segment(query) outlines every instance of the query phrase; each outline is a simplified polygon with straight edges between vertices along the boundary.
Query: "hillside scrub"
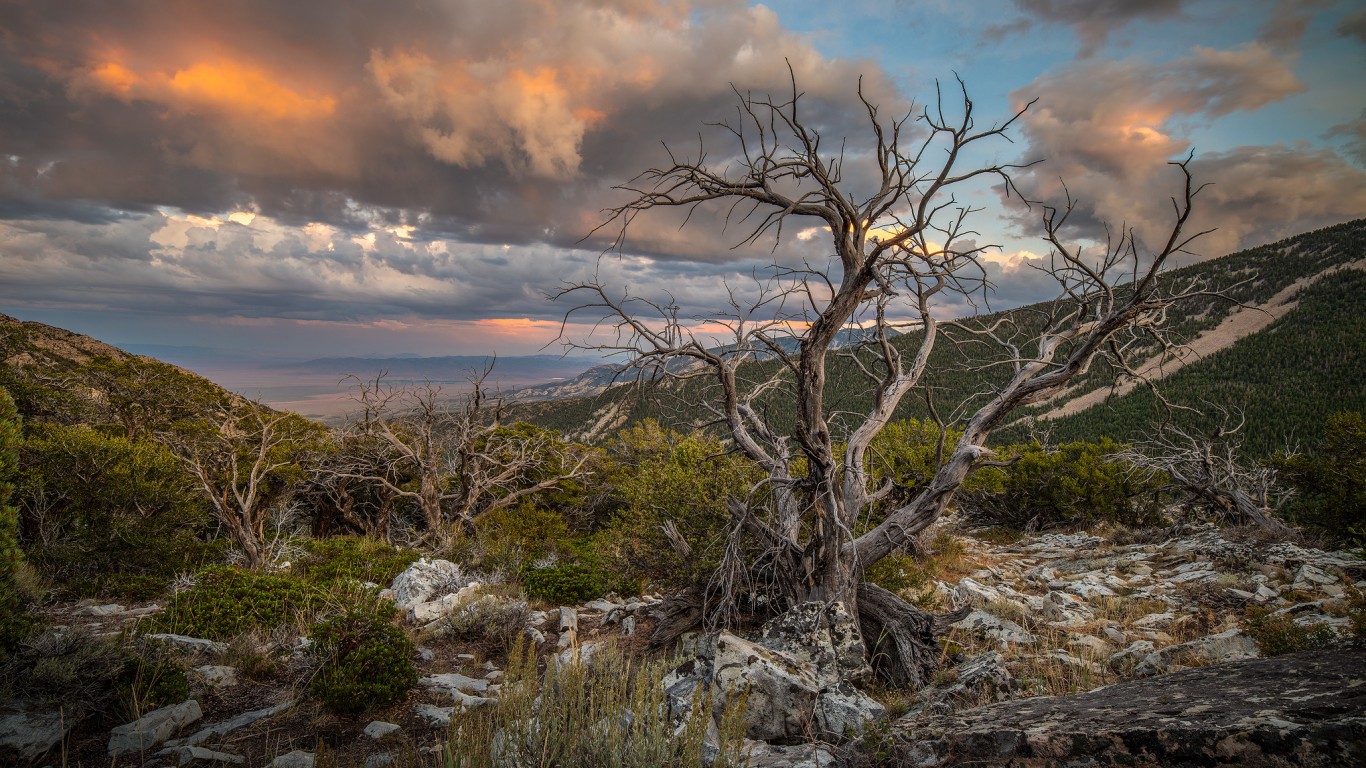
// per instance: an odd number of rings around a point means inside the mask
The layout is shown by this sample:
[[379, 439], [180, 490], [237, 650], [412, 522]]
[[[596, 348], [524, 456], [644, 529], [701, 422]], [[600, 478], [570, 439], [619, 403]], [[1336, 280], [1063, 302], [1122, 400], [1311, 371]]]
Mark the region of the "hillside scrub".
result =
[[1282, 507], [1281, 513], [1294, 522], [1308, 527], [1340, 543], [1366, 543], [1366, 420], [1359, 412], [1341, 412], [1331, 415], [1325, 422], [1321, 436], [1306, 452], [1278, 456], [1267, 463], [1279, 472], [1279, 481], [1294, 492]]
[[7, 656], [28, 627], [23, 619], [22, 604], [19, 586], [19, 572], [23, 556], [19, 541], [19, 513], [12, 501], [15, 486], [13, 479], [18, 469], [20, 447], [23, 437], [21, 420], [13, 400], [4, 388], [0, 388], [0, 662]]

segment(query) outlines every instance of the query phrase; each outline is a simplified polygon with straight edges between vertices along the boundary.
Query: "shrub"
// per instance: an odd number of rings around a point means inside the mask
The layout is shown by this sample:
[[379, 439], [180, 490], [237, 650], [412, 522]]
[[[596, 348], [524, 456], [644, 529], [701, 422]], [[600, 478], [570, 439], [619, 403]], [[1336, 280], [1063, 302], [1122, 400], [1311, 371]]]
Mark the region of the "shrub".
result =
[[1358, 412], [1341, 412], [1331, 415], [1325, 424], [1323, 435], [1309, 454], [1279, 457], [1269, 463], [1280, 471], [1280, 478], [1297, 492], [1281, 511], [1293, 520], [1326, 534], [1337, 543], [1349, 543], [1366, 529], [1366, 419]]
[[123, 722], [134, 719], [153, 709], [182, 701], [190, 694], [184, 666], [165, 646], [154, 643], [125, 644], [125, 638], [98, 637], [81, 628], [51, 630], [31, 635], [20, 644], [12, 658], [1, 668], [0, 699], [19, 701], [21, 696], [30, 707], [49, 710], [61, 709], [70, 720], [79, 720], [91, 715], [102, 715], [110, 721]]
[[514, 647], [522, 638], [527, 624], [529, 609], [524, 602], [501, 600], [491, 595], [487, 595], [464, 605], [457, 606], [447, 617], [449, 635], [454, 639], [466, 644], [474, 646], [488, 656], [501, 659], [507, 658]]
[[5, 659], [28, 629], [28, 623], [23, 614], [19, 586], [19, 571], [21, 563], [18, 510], [10, 503], [14, 486], [12, 480], [18, 469], [19, 447], [22, 440], [21, 421], [13, 401], [5, 389], [0, 388], [0, 660]]
[[25, 537], [31, 561], [59, 580], [71, 596], [107, 593], [125, 594], [136, 599], [160, 594], [176, 573], [196, 567], [215, 554], [215, 547], [203, 545], [197, 538], [205, 529], [209, 518], [203, 504], [193, 496], [185, 471], [167, 448], [154, 442], [113, 436], [84, 427], [45, 424], [34, 427], [23, 450], [20, 504], [23, 510]]
[[1309, 628], [1299, 625], [1290, 616], [1273, 614], [1263, 607], [1254, 607], [1248, 611], [1243, 624], [1244, 630], [1256, 643], [1263, 656], [1273, 656], [1332, 646], [1337, 638], [1336, 633], [1327, 625], [1319, 625]]
[[413, 658], [415, 651], [413, 643], [401, 629], [391, 623], [393, 605], [385, 601], [376, 608], [353, 609], [311, 627], [312, 653], [321, 661], [310, 685], [310, 691], [327, 710], [339, 714], [354, 714], [399, 700], [417, 683], [417, 673]]
[[352, 536], [337, 536], [329, 538], [309, 540], [304, 546], [306, 556], [297, 564], [297, 573], [309, 581], [324, 586], [348, 581], [367, 582], [386, 585], [421, 556], [418, 552], [394, 547], [383, 542], [368, 538]]
[[623, 431], [608, 449], [615, 462], [607, 473], [606, 484], [615, 489], [618, 511], [606, 530], [595, 541], [620, 581], [638, 577], [674, 591], [703, 588], [719, 565], [730, 520], [725, 501], [730, 497], [747, 498], [762, 476], [753, 462], [731, 451], [718, 439], [701, 433], [685, 434], [661, 428], [656, 422], [649, 421]]
[[153, 626], [161, 630], [217, 640], [227, 640], [242, 632], [257, 629], [270, 629], [294, 620], [318, 608], [324, 596], [316, 587], [299, 579], [238, 570], [226, 567], [213, 567], [199, 572], [195, 586], [174, 596], [169, 603], [165, 612], [153, 620]]
[[1114, 459], [1123, 446], [1103, 438], [1099, 443], [1081, 442], [1066, 443], [1050, 451], [1037, 443], [1007, 448], [999, 452], [1014, 459], [1008, 467], [984, 470], [978, 488], [965, 490], [960, 497], [960, 507], [969, 518], [981, 524], [1000, 525], [1027, 531], [1035, 531], [1064, 526], [1082, 526], [1103, 522], [1127, 526], [1153, 525], [1161, 521], [1162, 509], [1159, 491], [1164, 485], [1163, 478]]
[[534, 562], [566, 555], [570, 552], [571, 531], [561, 511], [538, 506], [529, 502], [513, 507], [497, 509], [479, 517], [475, 522], [475, 533], [454, 543], [450, 559], [468, 564], [472, 568], [485, 573], [515, 575]]
[[719, 713], [713, 743], [720, 749], [705, 760], [707, 735], [714, 715], [703, 685], [678, 723], [666, 698], [662, 678], [673, 665], [666, 661], [634, 662], [612, 646], [594, 653], [590, 660], [548, 666], [544, 678], [538, 680], [535, 655], [519, 642], [510, 660], [498, 702], [466, 713], [454, 720], [449, 742], [440, 762], [443, 768], [501, 768], [505, 766], [614, 766], [618, 768], [690, 768], [701, 765], [728, 768], [743, 764], [744, 702], [741, 696]]
[[523, 589], [529, 597], [557, 605], [571, 605], [601, 596], [608, 590], [609, 578], [602, 568], [580, 561], [571, 561], [547, 567], [526, 569], [522, 577]]

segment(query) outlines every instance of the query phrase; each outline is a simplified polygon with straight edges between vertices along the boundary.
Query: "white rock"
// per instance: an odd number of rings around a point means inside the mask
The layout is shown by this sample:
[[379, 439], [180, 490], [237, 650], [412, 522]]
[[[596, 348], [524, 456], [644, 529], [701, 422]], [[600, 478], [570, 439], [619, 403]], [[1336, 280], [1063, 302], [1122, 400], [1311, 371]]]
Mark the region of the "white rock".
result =
[[1293, 581], [1293, 588], [1299, 590], [1312, 590], [1324, 585], [1333, 584], [1338, 581], [1338, 577], [1307, 563], [1298, 568]]
[[636, 627], [636, 622], [634, 616], [626, 616], [621, 623], [621, 629], [623, 636], [629, 637], [634, 635]]
[[71, 723], [65, 721], [60, 712], [30, 713], [19, 711], [0, 716], [0, 746], [14, 751], [22, 761], [29, 762], [41, 757], [60, 743]]
[[618, 604], [602, 599], [596, 599], [584, 604], [583, 608], [593, 611], [606, 613], [618, 607]]
[[363, 730], [363, 734], [373, 740], [379, 740], [399, 730], [400, 726], [396, 724], [383, 721], [371, 721]]
[[977, 610], [970, 613], [957, 626], [974, 632], [979, 635], [996, 641], [1003, 650], [1014, 644], [1024, 644], [1031, 645], [1037, 642], [1037, 638], [1014, 622], [997, 617], [984, 611]]
[[454, 711], [455, 707], [439, 707], [425, 703], [416, 705], [414, 710], [415, 714], [426, 722], [430, 727], [448, 728]]
[[177, 765], [183, 766], [193, 762], [210, 763], [244, 764], [245, 756], [215, 751], [197, 746], [175, 746], [165, 748], [156, 753], [158, 757], [170, 757], [175, 759]]
[[429, 560], [422, 558], [408, 567], [394, 579], [390, 587], [397, 607], [401, 610], [407, 610], [414, 606], [457, 591], [467, 583], [457, 565], [447, 560]]
[[1135, 666], [1134, 673], [1141, 676], [1148, 676], [1172, 671], [1188, 660], [1209, 664], [1257, 657], [1259, 653], [1253, 640], [1236, 629], [1227, 631], [1165, 648], [1150, 654]]
[[111, 733], [107, 751], [112, 758], [127, 754], [147, 752], [163, 743], [183, 727], [202, 718], [202, 711], [197, 701], [192, 699], [181, 703], [161, 708], [148, 713], [138, 720], [114, 728]]
[[820, 733], [826, 738], [856, 737], [862, 734], [868, 723], [882, 720], [888, 715], [884, 706], [846, 681], [822, 689], [816, 703], [815, 711], [816, 723]]
[[225, 736], [260, 720], [288, 710], [294, 706], [295, 701], [290, 699], [273, 706], [246, 712], [224, 721], [206, 727], [187, 737], [171, 740], [165, 743], [169, 746], [178, 746], [182, 745], [197, 746], [202, 744], [213, 738]]
[[195, 638], [177, 634], [159, 633], [144, 635], [145, 638], [161, 641], [177, 645], [190, 650], [207, 652], [215, 654], [221, 654], [227, 650], [227, 644], [200, 638]]
[[577, 609], [570, 607], [561, 607], [559, 610], [559, 631], [563, 633], [569, 631], [576, 631], [578, 627], [578, 614]]
[[269, 768], [313, 768], [315, 761], [315, 757], [314, 753], [301, 750], [295, 750], [283, 755], [278, 756], [269, 764]]
[[216, 689], [234, 686], [238, 684], [237, 671], [235, 667], [220, 665], [202, 665], [192, 668], [195, 674], [204, 684]]
[[126, 607], [119, 604], [106, 604], [104, 605], [92, 605], [81, 607], [73, 612], [74, 615], [84, 615], [89, 616], [102, 617], [124, 612]]
[[446, 673], [419, 678], [418, 685], [440, 692], [446, 692], [459, 691], [480, 693], [486, 691], [489, 684], [488, 680], [471, 678], [458, 673]]

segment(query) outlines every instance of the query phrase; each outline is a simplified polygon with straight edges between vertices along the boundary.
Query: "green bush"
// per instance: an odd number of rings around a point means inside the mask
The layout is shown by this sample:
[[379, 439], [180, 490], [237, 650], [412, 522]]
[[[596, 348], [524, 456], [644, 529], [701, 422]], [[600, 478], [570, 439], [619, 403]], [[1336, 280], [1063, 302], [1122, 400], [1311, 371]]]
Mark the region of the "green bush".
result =
[[299, 579], [238, 570], [226, 567], [212, 567], [199, 572], [195, 586], [174, 596], [169, 603], [165, 612], [152, 621], [158, 630], [217, 640], [227, 640], [240, 633], [255, 629], [270, 629], [294, 620], [319, 608], [325, 595], [318, 588]]
[[34, 426], [23, 450], [20, 499], [29, 558], [48, 575], [58, 581], [69, 597], [114, 593], [142, 599], [161, 593], [176, 573], [194, 569], [218, 554], [220, 548], [200, 542], [210, 520], [205, 506], [191, 493], [191, 481], [169, 449], [155, 442], [110, 435], [82, 426], [41, 425]]
[[14, 487], [12, 480], [18, 469], [19, 449], [22, 439], [22, 428], [20, 418], [13, 401], [5, 389], [0, 388], [0, 661], [6, 658], [29, 628], [20, 598], [18, 574], [22, 558], [19, 543], [19, 523], [18, 510], [10, 503]]
[[1050, 451], [1037, 443], [999, 450], [1013, 461], [1008, 467], [982, 470], [976, 489], [967, 489], [959, 496], [959, 505], [968, 518], [977, 524], [1005, 526], [1028, 532], [1066, 526], [1083, 526], [1101, 522], [1133, 527], [1150, 526], [1162, 521], [1162, 505], [1159, 493], [1165, 478], [1139, 469], [1115, 457], [1125, 447], [1104, 438], [1099, 442], [1070, 442]]
[[670, 590], [703, 589], [721, 561], [730, 520], [726, 502], [729, 497], [747, 498], [763, 475], [753, 463], [729, 450], [720, 440], [702, 433], [685, 434], [661, 428], [656, 422], [648, 421], [622, 432], [607, 451], [613, 462], [603, 483], [614, 489], [617, 511], [608, 526], [595, 537], [594, 546], [610, 564], [619, 581], [645, 580]]
[[1273, 614], [1265, 608], [1256, 607], [1250, 609], [1243, 622], [1243, 629], [1256, 643], [1262, 656], [1273, 656], [1332, 646], [1338, 637], [1331, 627], [1322, 624], [1309, 628], [1299, 625], [1290, 616]]
[[1311, 527], [1341, 543], [1349, 543], [1366, 529], [1366, 419], [1358, 412], [1341, 412], [1332, 415], [1326, 421], [1322, 437], [1308, 454], [1277, 457], [1269, 463], [1279, 470], [1281, 480], [1296, 491], [1281, 512], [1296, 522]]
[[572, 561], [541, 568], [528, 568], [522, 575], [523, 589], [529, 597], [557, 605], [571, 605], [602, 596], [609, 590], [609, 577], [601, 568], [579, 561]]
[[498, 509], [481, 516], [475, 522], [475, 534], [457, 541], [450, 555], [452, 560], [469, 564], [472, 568], [488, 573], [516, 574], [535, 561], [569, 554], [571, 534], [567, 521], [559, 510], [550, 509], [528, 502], [513, 507]]
[[413, 658], [415, 651], [413, 643], [401, 629], [391, 623], [392, 605], [386, 602], [376, 608], [351, 610], [313, 626], [310, 631], [311, 651], [321, 662], [310, 684], [310, 691], [327, 710], [339, 714], [354, 714], [399, 700], [417, 683], [417, 673]]
[[353, 536], [337, 536], [328, 538], [308, 540], [303, 547], [307, 555], [296, 564], [297, 573], [309, 581], [319, 585], [328, 585], [350, 581], [367, 582], [386, 585], [421, 556], [417, 551], [398, 548], [377, 540]]

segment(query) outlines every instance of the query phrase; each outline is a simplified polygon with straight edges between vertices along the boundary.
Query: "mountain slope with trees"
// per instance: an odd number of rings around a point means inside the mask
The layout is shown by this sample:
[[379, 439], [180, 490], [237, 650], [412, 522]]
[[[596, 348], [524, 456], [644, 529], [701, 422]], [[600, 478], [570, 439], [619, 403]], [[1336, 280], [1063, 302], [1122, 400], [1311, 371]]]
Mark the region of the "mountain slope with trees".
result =
[[[1169, 403], [1209, 415], [1212, 403], [1241, 410], [1249, 420], [1244, 446], [1264, 458], [1285, 447], [1287, 439], [1316, 433], [1329, 412], [1366, 409], [1366, 391], [1359, 372], [1366, 367], [1366, 290], [1366, 223], [1364, 219], [1308, 233], [1172, 271], [1173, 280], [1199, 280], [1228, 297], [1200, 296], [1184, 300], [1170, 308], [1169, 322], [1175, 337], [1189, 343], [1215, 331], [1235, 312], [1258, 313], [1278, 294], [1290, 290], [1292, 307], [1280, 318], [1246, 337], [1222, 339], [1211, 355], [1189, 355], [1177, 371], [1157, 370], [1158, 391]], [[688, 409], [709, 383], [693, 379], [649, 384], [623, 383], [590, 396], [516, 405], [518, 417], [590, 442], [604, 438], [620, 427], [650, 419], [676, 427], [702, 426], [706, 419]], [[1123, 379], [1111, 366], [1097, 365], [1059, 396], [1019, 411], [1020, 418], [995, 433], [999, 443], [1029, 438], [1029, 417], [1042, 417], [1088, 395], [1098, 404], [1039, 424], [1057, 440], [1138, 439], [1169, 417], [1172, 410], [1144, 386], [1110, 397], [1099, 397]], [[1004, 368], [987, 368], [957, 346], [945, 344], [934, 349], [922, 392], [906, 398], [895, 413], [897, 418], [929, 419], [933, 414], [926, 393], [937, 403], [971, 402], [970, 393], [986, 390], [1006, 373]], [[866, 382], [847, 359], [831, 358], [828, 397], [832, 411], [865, 412], [872, 400]], [[982, 327], [1004, 320], [1026, 329], [1049, 305], [1039, 304], [966, 320], [970, 326]], [[760, 399], [765, 413], [783, 425], [795, 423], [795, 407], [784, 391]], [[758, 361], [745, 365], [748, 380], [766, 381], [778, 367], [776, 362]], [[1131, 363], [1136, 369], [1156, 359], [1157, 346], [1140, 344], [1131, 350]], [[891, 340], [902, 351], [915, 349], [922, 335], [914, 330]], [[1197, 423], [1211, 424], [1215, 416], [1196, 416]]]

